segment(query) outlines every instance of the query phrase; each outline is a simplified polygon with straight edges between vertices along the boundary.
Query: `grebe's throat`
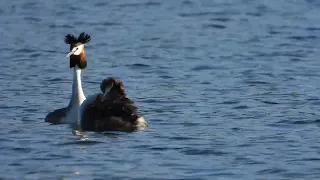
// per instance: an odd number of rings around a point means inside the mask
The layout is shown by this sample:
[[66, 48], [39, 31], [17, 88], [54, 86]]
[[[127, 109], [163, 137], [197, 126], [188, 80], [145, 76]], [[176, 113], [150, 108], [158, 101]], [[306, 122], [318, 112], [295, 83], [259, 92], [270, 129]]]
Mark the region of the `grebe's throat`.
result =
[[81, 70], [77, 65], [72, 69], [74, 69], [73, 76], [72, 93], [71, 99], [69, 105], [69, 106], [73, 107], [76, 106], [80, 106], [82, 103], [86, 98], [83, 92], [81, 78]]

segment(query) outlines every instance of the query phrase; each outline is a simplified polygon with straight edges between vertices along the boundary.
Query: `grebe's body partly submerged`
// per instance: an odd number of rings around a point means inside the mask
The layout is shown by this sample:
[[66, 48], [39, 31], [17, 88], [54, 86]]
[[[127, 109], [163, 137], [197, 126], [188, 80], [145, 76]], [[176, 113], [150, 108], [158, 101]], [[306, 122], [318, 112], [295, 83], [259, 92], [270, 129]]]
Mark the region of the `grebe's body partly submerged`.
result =
[[70, 59], [70, 67], [74, 70], [73, 74], [72, 96], [68, 106], [64, 108], [53, 111], [46, 116], [45, 121], [55, 124], [66, 123], [75, 125], [82, 130], [95, 131], [133, 131], [146, 129], [148, 125], [144, 118], [139, 115], [137, 108], [131, 100], [126, 97], [123, 84], [114, 78], [109, 78], [102, 81], [100, 88], [103, 93], [98, 93], [87, 98], [85, 96], [82, 89], [81, 78], [81, 70], [87, 67], [86, 57], [84, 49], [84, 44], [90, 41], [90, 36], [82, 32], [77, 39], [72, 35], [68, 34], [65, 38], [65, 42], [70, 45], [70, 51], [67, 55]]

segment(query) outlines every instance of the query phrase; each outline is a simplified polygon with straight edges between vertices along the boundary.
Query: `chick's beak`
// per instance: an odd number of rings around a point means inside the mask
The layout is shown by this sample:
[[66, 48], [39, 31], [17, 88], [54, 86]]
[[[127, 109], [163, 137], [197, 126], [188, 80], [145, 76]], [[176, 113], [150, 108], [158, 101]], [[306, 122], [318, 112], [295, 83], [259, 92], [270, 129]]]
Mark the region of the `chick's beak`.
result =
[[102, 96], [106, 97], [108, 95], [111, 90], [113, 86], [112, 84], [111, 86], [107, 86], [105, 89], [104, 95]]

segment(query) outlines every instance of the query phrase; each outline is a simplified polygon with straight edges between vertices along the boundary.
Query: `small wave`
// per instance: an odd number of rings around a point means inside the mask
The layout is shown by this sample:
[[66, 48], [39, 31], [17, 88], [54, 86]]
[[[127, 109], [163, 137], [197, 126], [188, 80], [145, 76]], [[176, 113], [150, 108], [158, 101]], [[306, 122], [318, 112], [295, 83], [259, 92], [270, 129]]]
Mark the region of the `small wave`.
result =
[[74, 27], [74, 26], [67, 24], [60, 24], [62, 25], [56, 24], [50, 24], [49, 27], [50, 29], [61, 28], [69, 28], [69, 29]]
[[216, 13], [212, 12], [199, 12], [197, 13], [180, 13], [179, 16], [184, 17], [198, 17], [212, 15], [216, 15]]
[[320, 31], [320, 27], [310, 27], [305, 29], [308, 31]]
[[201, 84], [208, 85], [212, 83], [208, 81], [204, 81], [204, 82], [199, 83]]
[[138, 69], [142, 68], [146, 68], [151, 67], [150, 65], [139, 63], [134, 63], [136, 64], [125, 65], [131, 68], [140, 68]]
[[299, 62], [304, 61], [300, 58], [291, 58], [290, 61], [295, 62]]
[[24, 147], [14, 147], [16, 148], [12, 148], [11, 151], [15, 151], [19, 153], [28, 153], [32, 151], [33, 149], [32, 148]]
[[106, 26], [119, 26], [124, 25], [122, 23], [112, 22], [88, 22], [90, 23], [86, 23], [90, 26], [97, 26], [101, 25]]
[[303, 41], [312, 40], [317, 38], [317, 36], [311, 35], [309, 36], [291, 36], [287, 38], [290, 39], [291, 39], [299, 41]]
[[34, 49], [25, 48], [17, 50], [22, 53], [33, 53], [37, 51]]
[[0, 109], [19, 109], [26, 108], [24, 106], [20, 106], [16, 105], [17, 106], [11, 106], [3, 105], [1, 106], [0, 104]]
[[25, 17], [24, 20], [32, 22], [40, 22], [41, 20], [41, 18], [35, 17]]
[[95, 3], [94, 6], [100, 7], [105, 6], [109, 4], [108, 2], [98, 2], [100, 3]]
[[109, 26], [119, 26], [124, 25], [122, 23], [110, 22], [106, 22], [102, 23], [102, 25]]
[[199, 149], [191, 148], [187, 148], [187, 150], [183, 149], [185, 150], [182, 150], [182, 154], [183, 153], [187, 155], [210, 155], [210, 154], [212, 155], [221, 156], [229, 154], [229, 153], [221, 151], [210, 149]]
[[219, 104], [222, 104], [230, 105], [233, 104], [237, 104], [241, 102], [239, 101], [224, 101]]
[[263, 16], [263, 13], [257, 12], [250, 12], [246, 13], [246, 15], [251, 16], [258, 17]]
[[213, 24], [207, 24], [202, 26], [205, 28], [211, 28], [220, 29], [224, 29], [227, 27], [225, 25]]
[[26, 108], [28, 109], [24, 109], [23, 111], [32, 113], [35, 112], [36, 112], [40, 109], [30, 108]]
[[277, 168], [269, 168], [267, 169], [266, 169], [256, 172], [260, 175], [275, 174], [286, 172], [286, 170], [285, 169]]
[[260, 100], [258, 99], [256, 100], [265, 104], [278, 104], [280, 103], [272, 101], [264, 100]]
[[34, 53], [28, 56], [31, 58], [37, 58], [41, 56], [41, 54], [39, 53]]
[[246, 105], [241, 105], [239, 106], [233, 107], [233, 109], [248, 109], [250, 107]]
[[215, 69], [211, 66], [205, 65], [199, 65], [201, 66], [197, 66], [190, 69], [190, 70], [194, 71], [209, 70]]
[[320, 119], [316, 120], [281, 120], [277, 122], [270, 124], [270, 126], [278, 126], [280, 124], [295, 125], [303, 125], [312, 124], [316, 124], [320, 123]]
[[60, 78], [55, 78], [51, 79], [46, 80], [50, 82], [55, 82], [64, 81], [64, 79]]
[[183, 126], [188, 127], [200, 126], [201, 124], [200, 123], [190, 122], [189, 122], [182, 123]]
[[258, 85], [271, 84], [269, 82], [259, 81], [246, 81], [245, 83], [253, 85]]
[[313, 158], [311, 157], [309, 158], [305, 158], [290, 160], [292, 162], [306, 161], [320, 161], [320, 158], [314, 157]]
[[154, 41], [162, 39], [159, 37], [154, 37], [146, 38], [144, 37], [140, 39], [143, 41]]
[[92, 140], [87, 140], [87, 139], [85, 140], [80, 140], [68, 142], [56, 144], [56, 146], [61, 146], [76, 145], [93, 145], [97, 144], [104, 143], [104, 142]]
[[181, 3], [184, 5], [189, 5], [193, 4], [193, 2], [188, 0], [185, 0]]
[[216, 17], [218, 16], [229, 15], [234, 14], [238, 14], [238, 12], [233, 12], [221, 11], [219, 12], [200, 12], [184, 13], [179, 13], [178, 15], [182, 17], [195, 17], [210, 16]]
[[228, 22], [232, 20], [232, 19], [224, 17], [219, 17], [221, 18], [215, 18], [209, 19], [213, 21], [224, 22]]
[[170, 140], [177, 140], [179, 141], [184, 140], [182, 141], [187, 140], [196, 140], [199, 138], [193, 137], [186, 137], [180, 136], [176, 136], [174, 137], [169, 137]]
[[174, 77], [167, 75], [162, 75], [158, 77], [161, 77], [159, 78], [166, 79], [172, 79]]
[[145, 3], [131, 3], [125, 4], [121, 4], [117, 7], [138, 7], [153, 6], [158, 6], [162, 4], [159, 2], [147, 2]]
[[159, 56], [157, 55], [153, 55], [149, 56], [142, 56], [141, 58], [150, 60], [151, 59], [159, 59]]

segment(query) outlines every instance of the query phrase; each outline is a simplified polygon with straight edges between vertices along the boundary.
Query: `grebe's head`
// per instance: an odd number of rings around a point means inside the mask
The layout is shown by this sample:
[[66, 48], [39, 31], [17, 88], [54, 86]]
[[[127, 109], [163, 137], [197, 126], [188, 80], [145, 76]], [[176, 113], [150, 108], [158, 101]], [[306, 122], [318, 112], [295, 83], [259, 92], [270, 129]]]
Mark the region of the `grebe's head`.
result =
[[84, 48], [84, 44], [90, 41], [91, 39], [90, 35], [87, 34], [83, 32], [83, 33], [80, 34], [78, 38], [77, 38], [71, 34], [66, 35], [64, 40], [66, 44], [70, 44], [70, 51], [67, 55], [66, 57], [70, 57], [70, 68], [74, 68], [77, 64], [79, 68], [84, 69], [87, 65], [85, 52]]
[[123, 83], [119, 80], [117, 80], [113, 77], [109, 77], [109, 78], [103, 80], [100, 86], [102, 93], [104, 93], [104, 97], [115, 98], [120, 95], [125, 95], [125, 91]]

